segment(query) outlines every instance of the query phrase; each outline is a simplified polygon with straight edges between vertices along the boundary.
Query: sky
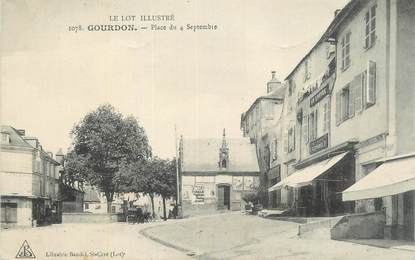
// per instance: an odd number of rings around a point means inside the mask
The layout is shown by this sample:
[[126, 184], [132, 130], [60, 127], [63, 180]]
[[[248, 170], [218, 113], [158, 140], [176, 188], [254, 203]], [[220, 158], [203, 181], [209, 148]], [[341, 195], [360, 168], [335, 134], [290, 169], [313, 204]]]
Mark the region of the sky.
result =
[[[72, 142], [70, 131], [87, 113], [106, 103], [112, 104], [122, 114], [135, 116], [146, 131], [154, 154], [164, 158], [172, 158], [175, 153], [175, 125], [178, 134], [188, 138], [220, 138], [224, 127], [228, 137], [242, 137], [240, 126], [240, 114], [247, 110], [256, 97], [266, 94], [266, 82], [270, 79], [272, 70], [276, 70], [278, 79], [283, 80], [320, 37], [334, 17], [334, 11], [345, 6], [348, 0], [262, 0], [254, 1], [242, 0], [212, 1], [194, 0], [93, 0], [89, 1], [27, 0], [1, 0], [0, 14], [0, 123], [26, 130], [26, 135], [38, 137], [44, 148], [56, 154], [60, 147], [67, 152]], [[172, 15], [176, 19], [171, 22], [152, 22], [159, 25], [218, 25], [217, 30], [203, 31], [158, 31], [144, 30], [117, 32], [99, 32], [86, 30], [88, 25], [114, 24], [130, 24], [130, 22], [111, 22], [109, 17], [135, 15], [137, 20], [142, 15]], [[79, 32], [69, 31], [69, 27], [80, 25], [85, 29]], [[132, 23], [137, 26], [151, 26], [151, 22], [138, 21]]]

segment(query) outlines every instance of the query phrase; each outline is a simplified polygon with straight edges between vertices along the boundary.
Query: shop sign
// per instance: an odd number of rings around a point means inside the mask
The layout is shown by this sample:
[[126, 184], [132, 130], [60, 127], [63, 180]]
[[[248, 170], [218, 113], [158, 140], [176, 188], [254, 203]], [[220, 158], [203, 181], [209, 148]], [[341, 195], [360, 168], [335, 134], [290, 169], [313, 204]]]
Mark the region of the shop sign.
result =
[[204, 203], [204, 187], [205, 186], [196, 184], [196, 185], [193, 186], [192, 192], [194, 196], [194, 203]]
[[328, 134], [326, 134], [310, 142], [310, 154], [312, 154], [322, 150], [328, 147]]
[[325, 87], [324, 87], [319, 91], [312, 97], [310, 99], [310, 107], [314, 106], [317, 103], [321, 100], [327, 95], [329, 94], [329, 89], [327, 84]]

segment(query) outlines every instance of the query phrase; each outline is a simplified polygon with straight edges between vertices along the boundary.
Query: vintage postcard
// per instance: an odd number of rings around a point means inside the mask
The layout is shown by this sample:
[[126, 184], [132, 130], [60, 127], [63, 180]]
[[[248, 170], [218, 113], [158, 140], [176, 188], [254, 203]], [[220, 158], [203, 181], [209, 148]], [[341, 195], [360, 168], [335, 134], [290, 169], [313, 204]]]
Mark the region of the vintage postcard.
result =
[[0, 115], [1, 129], [0, 162], [0, 259], [92, 260], [127, 259], [415, 259], [415, 0], [209, 0], [0, 0]]

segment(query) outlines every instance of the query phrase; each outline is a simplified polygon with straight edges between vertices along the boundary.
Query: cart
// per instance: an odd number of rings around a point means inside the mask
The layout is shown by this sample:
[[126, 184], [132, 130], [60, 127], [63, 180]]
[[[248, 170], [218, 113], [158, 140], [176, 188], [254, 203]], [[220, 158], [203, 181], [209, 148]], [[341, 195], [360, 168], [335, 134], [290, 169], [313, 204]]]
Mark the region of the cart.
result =
[[129, 207], [127, 213], [127, 217], [126, 222], [129, 223], [137, 223], [138, 221], [138, 212], [137, 208], [131, 207]]

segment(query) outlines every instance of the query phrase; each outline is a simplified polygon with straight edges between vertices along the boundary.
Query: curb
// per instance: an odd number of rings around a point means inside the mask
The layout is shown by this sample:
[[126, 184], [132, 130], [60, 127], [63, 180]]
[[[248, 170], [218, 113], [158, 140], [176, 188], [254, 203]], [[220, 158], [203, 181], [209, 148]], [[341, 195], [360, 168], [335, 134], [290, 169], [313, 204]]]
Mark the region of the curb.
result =
[[149, 234], [146, 231], [163, 225], [156, 225], [158, 226], [147, 227], [139, 231], [139, 234], [143, 235], [145, 237], [163, 245], [177, 250], [182, 252], [189, 256], [196, 256], [196, 254], [192, 251], [181, 246], [168, 242], [157, 237]]

